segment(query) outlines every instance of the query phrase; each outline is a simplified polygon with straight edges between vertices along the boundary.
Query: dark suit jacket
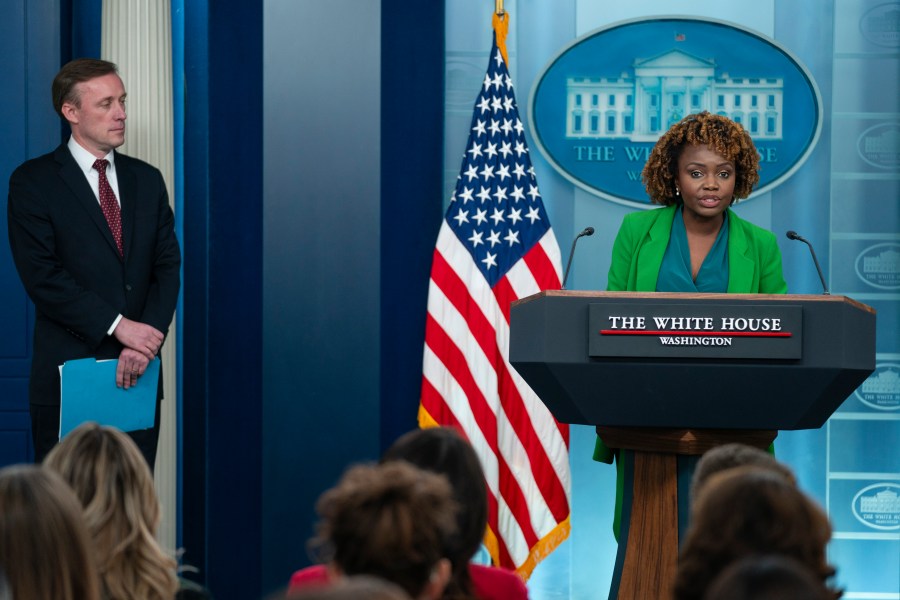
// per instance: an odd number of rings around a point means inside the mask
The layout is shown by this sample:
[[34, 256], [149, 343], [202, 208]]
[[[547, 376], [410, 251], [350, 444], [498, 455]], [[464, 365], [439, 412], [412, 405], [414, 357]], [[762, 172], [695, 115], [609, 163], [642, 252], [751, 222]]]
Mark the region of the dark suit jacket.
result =
[[120, 256], [95, 194], [64, 143], [52, 153], [25, 162], [10, 177], [8, 208], [9, 239], [16, 268], [36, 309], [33, 355], [29, 392], [31, 404], [58, 405], [60, 392], [58, 366], [67, 360], [86, 357], [117, 358], [123, 346], [106, 333], [118, 314], [152, 326], [166, 334], [176, 306], [180, 283], [180, 249], [174, 233], [174, 220], [161, 172], [144, 162], [118, 153], [114, 155], [120, 197], [124, 251], [124, 261]]

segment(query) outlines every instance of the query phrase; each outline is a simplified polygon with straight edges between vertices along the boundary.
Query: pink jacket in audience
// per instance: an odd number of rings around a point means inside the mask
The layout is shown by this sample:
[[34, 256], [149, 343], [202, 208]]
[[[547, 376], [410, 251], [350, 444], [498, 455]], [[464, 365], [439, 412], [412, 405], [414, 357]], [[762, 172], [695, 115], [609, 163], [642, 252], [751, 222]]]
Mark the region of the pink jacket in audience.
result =
[[[500, 568], [470, 564], [469, 571], [475, 595], [479, 600], [527, 600], [528, 596], [527, 587], [520, 577], [511, 571]], [[326, 585], [330, 582], [325, 565], [315, 565], [295, 572], [290, 579], [289, 591], [295, 591], [317, 585]]]

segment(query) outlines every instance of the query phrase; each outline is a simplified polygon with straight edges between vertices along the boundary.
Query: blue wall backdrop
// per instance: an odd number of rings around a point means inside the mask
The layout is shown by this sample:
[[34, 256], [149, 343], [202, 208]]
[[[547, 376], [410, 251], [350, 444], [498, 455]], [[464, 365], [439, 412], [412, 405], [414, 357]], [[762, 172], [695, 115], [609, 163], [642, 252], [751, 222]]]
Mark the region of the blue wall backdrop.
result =
[[[797, 471], [802, 487], [827, 509], [836, 529], [830, 551], [847, 598], [900, 598], [900, 386], [898, 313], [900, 309], [900, 173], [899, 164], [900, 96], [898, 92], [900, 3], [877, 0], [765, 0], [751, 4], [704, 1], [636, 0], [626, 3], [565, 0], [549, 3], [526, 0], [506, 0], [512, 20], [508, 43], [512, 75], [521, 107], [545, 66], [577, 37], [621, 21], [649, 17], [680, 16], [722, 20], [748, 28], [777, 41], [807, 67], [821, 92], [824, 111], [820, 140], [806, 162], [786, 182], [737, 206], [738, 214], [778, 234], [790, 293], [818, 293], [822, 290], [807, 248], [786, 239], [783, 232], [794, 228], [813, 243], [833, 293], [849, 296], [878, 309], [877, 370], [820, 431], [781, 432], [776, 442], [777, 456]], [[614, 469], [590, 461], [594, 435], [590, 428], [574, 427], [570, 454], [573, 488], [572, 537], [538, 567], [529, 584], [532, 598], [605, 599], [616, 551], [611, 528]], [[481, 0], [456, 0], [447, 4], [444, 198], [448, 200], [457, 175], [472, 108], [491, 43], [490, 23]], [[604, 290], [612, 241], [628, 208], [577, 188], [553, 169], [532, 142], [532, 157], [546, 206], [562, 246], [587, 224], [596, 227], [597, 234], [580, 242], [568, 288]], [[637, 39], [632, 54], [643, 58]]]
[[267, 591], [284, 584], [292, 571], [311, 562], [305, 543], [312, 533], [316, 497], [333, 484], [350, 462], [373, 460], [399, 435], [416, 427], [428, 280], [433, 248], [441, 218], [441, 147], [443, 107], [444, 4], [426, 3], [412, 8], [402, 0], [326, 0], [300, 3], [289, 0], [272, 0], [264, 4], [263, 121], [264, 242], [263, 247], [263, 583]]
[[[27, 158], [52, 151], [59, 142], [59, 120], [50, 107], [49, 82], [57, 70], [60, 52], [59, 2], [52, 0], [26, 2], [22, 0], [7, 3], [5, 17], [0, 25], [0, 71], [3, 75], [0, 94], [7, 108], [0, 117], [0, 138], [4, 141], [0, 155], [0, 180], [6, 181], [14, 169]], [[0, 329], [3, 335], [0, 341], [0, 464], [33, 460], [28, 409], [28, 378], [32, 345], [31, 333], [35, 313], [16, 272], [8, 244], [2, 243], [0, 247]], [[5, 208], [0, 215], [0, 231], [7, 231], [7, 213]]]
[[262, 99], [259, 94], [238, 92], [262, 88], [262, 10], [253, 4], [228, 0], [211, 3], [191, 0], [175, 13], [176, 31], [183, 32], [183, 65], [176, 66], [175, 73], [183, 72], [183, 117], [184, 181], [183, 207], [183, 295], [181, 373], [182, 541], [185, 562], [200, 569], [200, 578], [232, 597], [255, 597], [261, 590], [262, 488], [262, 235], [263, 231], [262, 136]]
[[314, 3], [270, 2], [265, 10], [264, 129], [265, 231], [263, 270], [264, 288], [264, 453], [263, 457], [264, 517], [263, 563], [267, 581], [283, 583], [290, 570], [307, 561], [304, 542], [311, 534], [312, 506], [318, 493], [333, 484], [348, 461], [378, 458], [379, 449], [379, 325], [381, 260], [379, 255], [380, 111], [379, 87], [380, 67], [379, 3], [342, 2]]

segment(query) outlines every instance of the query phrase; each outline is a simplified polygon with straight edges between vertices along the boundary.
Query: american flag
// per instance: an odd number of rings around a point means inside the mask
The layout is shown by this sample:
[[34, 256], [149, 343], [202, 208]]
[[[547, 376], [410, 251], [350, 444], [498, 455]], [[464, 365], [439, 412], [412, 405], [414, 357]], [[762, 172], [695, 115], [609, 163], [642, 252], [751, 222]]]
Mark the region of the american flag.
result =
[[485, 542], [495, 564], [514, 569], [526, 580], [537, 563], [568, 536], [570, 483], [568, 456], [569, 425], [560, 424], [508, 362], [510, 302], [546, 289], [560, 289], [561, 270], [560, 250], [548, 220], [529, 155], [509, 73], [495, 34], [489, 65], [474, 110], [471, 128], [457, 184], [440, 230], [434, 254], [429, 291], [423, 367], [423, 385], [419, 418], [421, 427], [440, 425], [455, 427], [465, 435], [480, 456], [489, 490], [489, 519]]

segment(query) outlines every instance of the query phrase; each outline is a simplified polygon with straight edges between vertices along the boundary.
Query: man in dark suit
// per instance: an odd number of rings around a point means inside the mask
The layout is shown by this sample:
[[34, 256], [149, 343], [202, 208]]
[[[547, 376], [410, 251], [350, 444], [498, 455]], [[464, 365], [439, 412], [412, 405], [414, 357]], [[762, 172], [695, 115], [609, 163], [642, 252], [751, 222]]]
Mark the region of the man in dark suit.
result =
[[[53, 106], [70, 127], [72, 137], [53, 152], [25, 162], [11, 175], [8, 202], [9, 241], [18, 273], [36, 309], [33, 352], [29, 391], [35, 458], [39, 463], [58, 440], [60, 392], [59, 364], [79, 358], [117, 359], [116, 384], [126, 389], [135, 384], [160, 349], [175, 310], [180, 284], [180, 249], [174, 233], [174, 219], [161, 173], [149, 164], [114, 151], [125, 142], [125, 90], [114, 63], [92, 59], [77, 59], [63, 66], [52, 83]], [[159, 431], [160, 382], [154, 428], [131, 434], [153, 468]]]

